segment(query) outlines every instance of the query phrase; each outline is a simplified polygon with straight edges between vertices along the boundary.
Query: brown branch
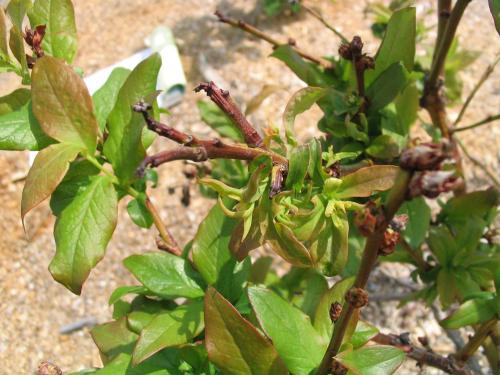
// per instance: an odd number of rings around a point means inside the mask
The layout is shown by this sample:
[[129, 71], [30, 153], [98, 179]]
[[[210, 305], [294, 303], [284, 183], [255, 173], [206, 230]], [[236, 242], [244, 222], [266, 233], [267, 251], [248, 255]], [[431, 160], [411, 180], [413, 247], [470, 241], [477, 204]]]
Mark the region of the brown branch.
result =
[[473, 375], [472, 371], [467, 366], [462, 366], [453, 358], [447, 358], [428, 350], [414, 346], [402, 335], [396, 335], [392, 334], [388, 335], [379, 333], [371, 340], [379, 344], [394, 346], [404, 351], [408, 357], [413, 359], [417, 362], [419, 366], [425, 365], [439, 369], [449, 374], [458, 375]]
[[229, 116], [238, 127], [242, 134], [247, 144], [251, 147], [262, 147], [263, 141], [261, 137], [255, 129], [249, 122], [233, 101], [230, 96], [228, 91], [221, 89], [213, 82], [202, 83], [194, 89], [195, 92], [204, 91], [217, 106], [225, 113]]
[[[433, 57], [433, 62], [435, 60], [440, 43], [443, 37], [444, 32], [446, 28], [449, 17], [450, 17], [452, 2], [451, 0], [438, 0], [438, 9], [437, 7], [438, 15], [438, 30], [436, 40]], [[442, 70], [439, 74], [442, 75]]]
[[[384, 235], [392, 219], [399, 208], [405, 200], [409, 183], [411, 179], [412, 172], [401, 170], [389, 195], [386, 206], [384, 207], [382, 217], [375, 230], [367, 239], [364, 250], [359, 269], [353, 286], [354, 290], [364, 290], [371, 272], [375, 265], [384, 240]], [[327, 349], [322, 361], [315, 375], [326, 375], [331, 371], [332, 359], [338, 352], [351, 319], [354, 314], [361, 306], [353, 303], [347, 298], [343, 306], [341, 315], [335, 324], [333, 333]]]
[[295, 41], [291, 39], [285, 43], [275, 39], [262, 31], [251, 25], [242, 20], [234, 19], [226, 16], [219, 11], [216, 11], [215, 14], [218, 18], [220, 22], [228, 24], [233, 27], [237, 28], [267, 42], [272, 45], [276, 48], [287, 44], [291, 46], [299, 55], [308, 60], [327, 69], [333, 68], [333, 64], [329, 61], [325, 59], [316, 57], [309, 54], [305, 52], [300, 49], [295, 45]]
[[288, 162], [286, 158], [273, 152], [259, 148], [253, 148], [243, 145], [238, 145], [226, 144], [219, 139], [207, 140], [203, 140], [175, 129], [165, 124], [156, 121], [149, 113], [151, 106], [142, 102], [134, 105], [134, 110], [142, 114], [146, 122], [148, 128], [159, 135], [175, 141], [183, 146], [154, 155], [146, 157], [138, 169], [138, 174], [142, 174], [147, 167], [151, 166], [155, 167], [170, 161], [179, 160], [189, 160], [199, 162], [207, 160], [220, 158], [225, 159], [248, 160], [252, 160], [261, 155], [267, 155], [272, 159], [273, 163], [281, 165], [287, 170], [288, 166]]

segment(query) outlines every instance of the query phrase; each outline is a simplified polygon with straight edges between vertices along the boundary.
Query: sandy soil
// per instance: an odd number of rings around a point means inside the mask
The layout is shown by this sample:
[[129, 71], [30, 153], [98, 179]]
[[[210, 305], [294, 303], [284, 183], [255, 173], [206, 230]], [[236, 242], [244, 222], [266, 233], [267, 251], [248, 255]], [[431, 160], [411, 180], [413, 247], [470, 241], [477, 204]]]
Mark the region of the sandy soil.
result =
[[[107, 305], [107, 298], [116, 286], [134, 282], [121, 263], [124, 256], [154, 248], [154, 231], [138, 229], [129, 221], [122, 203], [119, 224], [105, 258], [92, 273], [79, 298], [51, 280], [47, 267], [54, 252], [53, 221], [47, 206], [40, 207], [27, 220], [27, 237], [20, 222], [20, 201], [23, 183], [15, 181], [27, 173], [27, 154], [0, 152], [0, 192], [3, 202], [0, 214], [0, 374], [29, 374], [36, 370], [39, 361], [49, 359], [59, 364], [65, 372], [100, 365], [98, 353], [86, 329], [67, 335], [58, 334], [61, 327], [81, 319], [94, 318], [101, 323], [111, 318], [111, 312]], [[214, 79], [227, 88], [240, 103], [248, 102], [265, 84], [278, 84], [290, 93], [304, 85], [277, 61], [266, 57], [271, 51], [269, 46], [218, 24], [212, 14], [216, 7], [230, 14], [244, 17], [272, 34], [292, 36], [304, 49], [328, 54], [336, 51], [339, 41], [315, 20], [305, 15], [284, 17], [270, 21], [262, 17], [255, 5], [256, 1], [176, 0], [75, 0], [80, 47], [76, 64], [90, 73], [128, 56], [143, 47], [143, 40], [157, 25], [166, 25], [172, 29], [178, 41], [189, 83], [188, 92], [182, 104], [173, 109], [169, 122], [178, 128], [209, 136], [209, 132], [200, 121], [194, 102], [202, 97], [191, 90], [200, 80]], [[181, 243], [190, 239], [201, 219], [211, 204], [195, 194], [189, 210], [181, 209], [179, 187], [171, 197], [167, 187], [177, 187], [184, 181], [181, 162], [160, 168], [161, 184], [152, 194], [163, 217]], [[471, 4], [459, 33], [462, 44], [482, 53], [475, 65], [464, 72], [464, 94], [468, 93], [486, 66], [500, 50], [500, 45], [487, 9], [487, 0], [476, 0]], [[448, 349], [449, 345], [436, 324], [429, 321], [429, 312], [418, 304], [410, 304], [407, 308], [385, 315], [376, 309], [372, 313], [378, 316], [380, 325], [391, 331], [414, 331], [419, 335], [428, 334], [436, 350]], [[347, 36], [359, 34], [367, 41], [367, 51], [376, 52], [377, 43], [373, 39], [363, 12], [366, 3], [341, 0], [334, 2], [324, 0], [313, 3]], [[474, 155], [481, 159], [494, 171], [498, 169], [498, 145], [500, 128], [492, 124], [486, 128], [463, 133], [461, 137]], [[467, 113], [464, 124], [498, 112], [500, 93], [500, 78], [498, 72], [483, 87]], [[268, 99], [252, 119], [255, 124], [279, 123], [288, 96], [283, 91]], [[312, 111], [300, 119], [299, 125], [305, 138], [312, 133], [320, 111]], [[7, 93], [17, 86], [16, 80], [8, 76], [0, 76], [0, 96]], [[485, 175], [475, 168], [466, 168], [475, 186], [488, 185]], [[407, 278], [407, 270], [392, 266], [384, 272], [395, 272]], [[166, 141], [158, 141], [153, 148], [157, 150], [170, 146]], [[429, 2], [419, 1], [419, 12], [429, 7]], [[414, 364], [410, 363], [402, 373], [414, 373]]]

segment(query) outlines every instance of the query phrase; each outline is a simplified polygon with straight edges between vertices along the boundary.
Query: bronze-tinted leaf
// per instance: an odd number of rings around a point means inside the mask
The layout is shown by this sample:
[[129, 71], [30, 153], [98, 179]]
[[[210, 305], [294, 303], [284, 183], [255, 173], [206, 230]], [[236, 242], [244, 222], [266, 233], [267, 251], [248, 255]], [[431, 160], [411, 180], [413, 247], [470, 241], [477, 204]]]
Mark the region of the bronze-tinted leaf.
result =
[[236, 375], [283, 375], [288, 373], [284, 364], [270, 341], [261, 334], [257, 330], [250, 322], [243, 318], [237, 310], [220, 294], [214, 288], [209, 287], [205, 295], [205, 342], [210, 361], [217, 365], [224, 373]]
[[68, 169], [71, 162], [82, 149], [72, 144], [55, 144], [46, 148], [39, 153], [35, 159], [34, 163], [28, 174], [22, 195], [21, 210], [22, 219], [32, 209], [48, 197], [56, 188], [62, 180]]
[[400, 167], [389, 165], [376, 165], [368, 167], [362, 168], [346, 176], [342, 180], [342, 182], [335, 195], [339, 199], [343, 199], [353, 197], [368, 197], [376, 191], [384, 191], [390, 189], [393, 185]]
[[33, 70], [32, 81], [32, 95], [33, 111], [45, 133], [57, 140], [86, 148], [90, 154], [93, 154], [96, 148], [98, 129], [97, 121], [94, 114], [92, 101], [87, 88], [81, 77], [69, 66], [60, 60], [49, 56], [45, 56], [37, 61]]

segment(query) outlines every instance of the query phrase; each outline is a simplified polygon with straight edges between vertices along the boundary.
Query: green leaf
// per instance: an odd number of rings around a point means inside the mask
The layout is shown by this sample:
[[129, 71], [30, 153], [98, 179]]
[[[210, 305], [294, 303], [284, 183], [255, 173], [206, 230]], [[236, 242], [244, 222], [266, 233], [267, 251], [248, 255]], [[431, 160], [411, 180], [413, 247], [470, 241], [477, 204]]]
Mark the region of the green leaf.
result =
[[369, 70], [366, 74], [366, 84], [369, 85], [390, 66], [397, 62], [402, 62], [407, 71], [411, 72], [413, 68], [415, 53], [416, 31], [416, 11], [414, 7], [407, 7], [399, 10], [393, 13], [389, 21], [384, 38], [375, 57], [375, 70]]
[[137, 365], [159, 351], [165, 348], [187, 343], [202, 332], [204, 328], [203, 311], [203, 302], [194, 302], [190, 304], [180, 306], [171, 311], [159, 314], [143, 329], [141, 333], [133, 354], [133, 364]]
[[92, 97], [95, 109], [96, 118], [101, 132], [105, 129], [107, 120], [116, 103], [120, 89], [123, 85], [130, 74], [130, 70], [123, 68], [114, 68], [104, 85], [95, 92]]
[[[31, 91], [24, 88], [20, 88], [3, 97], [0, 97], [0, 116], [19, 110], [28, 103], [31, 97]], [[0, 12], [1, 15], [1, 9]]]
[[410, 83], [406, 87], [395, 100], [395, 104], [398, 118], [399, 119], [400, 127], [403, 130], [402, 135], [408, 135], [411, 126], [417, 118], [417, 115], [419, 108], [420, 110], [419, 103], [420, 94], [418, 89], [416, 83]]
[[91, 270], [103, 257], [108, 243], [114, 231], [117, 221], [117, 208], [118, 198], [114, 186], [107, 176], [95, 176], [86, 189], [77, 195], [73, 201], [62, 211], [56, 222], [54, 233], [56, 244], [56, 254], [50, 264], [49, 269], [55, 280], [59, 282], [76, 294], [80, 294], [83, 283], [88, 276]]
[[314, 318], [314, 327], [321, 336], [325, 347], [328, 343], [332, 334], [334, 325], [331, 320], [329, 312], [332, 304], [336, 302], [342, 304], [345, 302], [345, 295], [354, 283], [354, 277], [349, 277], [338, 282], [334, 285], [322, 295], [316, 310]]
[[58, 141], [72, 144], [86, 148], [91, 155], [95, 152], [97, 139], [98, 126], [93, 111], [93, 104], [87, 88], [81, 77], [69, 66], [60, 60], [49, 56], [45, 56], [37, 61], [33, 70], [32, 79], [32, 93], [33, 111], [45, 133]]
[[301, 145], [294, 148], [290, 151], [289, 162], [289, 167], [288, 174], [286, 180], [286, 185], [287, 189], [292, 189], [295, 191], [300, 191], [303, 187], [303, 183], [308, 171], [310, 159], [311, 158], [309, 145]]
[[321, 338], [311, 324], [309, 317], [277, 295], [273, 292], [261, 287], [251, 287], [248, 291], [251, 304], [255, 312], [260, 325], [264, 331], [271, 339], [276, 349], [285, 363], [290, 372], [296, 375], [308, 375], [321, 361], [325, 348], [321, 341]]
[[441, 219], [446, 218], [447, 221], [452, 223], [455, 221], [463, 220], [463, 218], [468, 218], [472, 216], [477, 216], [483, 218], [487, 215], [494, 206], [498, 204], [500, 193], [495, 189], [490, 189], [486, 190], [473, 192], [463, 195], [451, 198], [442, 209], [440, 215]]
[[27, 12], [32, 6], [32, 0], [10, 0], [6, 10], [12, 22], [17, 28], [19, 30], [23, 30], [23, 21], [25, 16]]
[[0, 149], [5, 150], [14, 150], [18, 151], [27, 150], [37, 151], [42, 149], [55, 142], [44, 133], [32, 112], [31, 102], [17, 110], [0, 116]]
[[150, 228], [152, 225], [154, 220], [146, 205], [146, 201], [147, 197], [143, 194], [141, 194], [136, 198], [132, 199], [127, 206], [127, 211], [130, 217], [135, 224], [142, 228]]
[[52, 194], [50, 202], [50, 206], [54, 215], [58, 217], [65, 207], [73, 201], [73, 199], [84, 191], [92, 181], [92, 177], [100, 173], [100, 170], [90, 162], [84, 159], [80, 159], [72, 163], [63, 180]]
[[182, 258], [168, 253], [151, 252], [140, 255], [132, 255], [124, 260], [125, 267], [146, 287], [154, 293], [164, 298], [169, 299], [178, 297], [195, 298], [205, 295], [199, 284], [199, 275], [194, 271], [189, 262]]
[[404, 361], [406, 357], [405, 353], [400, 349], [390, 346], [375, 346], [371, 346], [363, 347], [353, 351], [343, 351], [334, 358], [354, 374], [365, 375], [389, 375], [395, 372]]
[[220, 277], [223, 269], [228, 267], [233, 268], [234, 262], [229, 249], [229, 242], [237, 222], [225, 215], [220, 206], [217, 203], [210, 211], [199, 227], [193, 241], [192, 249], [193, 263], [204, 279], [209, 285], [215, 285]]
[[73, 4], [71, 0], [35, 0], [33, 7], [28, 13], [32, 29], [39, 25], [46, 25], [45, 35], [42, 42], [42, 47], [45, 53], [51, 56], [65, 60], [68, 64], [72, 64], [77, 51], [77, 34]]
[[368, 87], [366, 92], [369, 102], [369, 111], [376, 111], [386, 106], [394, 100], [406, 86], [408, 81], [409, 75], [403, 64], [400, 62], [396, 62], [383, 71]]
[[371, 144], [366, 148], [365, 152], [369, 155], [376, 159], [390, 161], [399, 156], [401, 150], [400, 146], [393, 136], [386, 134], [384, 134], [379, 136], [372, 140]]
[[448, 317], [440, 322], [441, 326], [447, 329], [458, 329], [462, 327], [469, 326], [482, 323], [494, 317], [496, 313], [495, 303], [494, 299], [472, 299], [474, 300], [469, 300], [464, 303], [454, 312]]
[[[8, 59], [9, 55], [8, 41], [7, 36], [7, 21], [4, 9], [0, 6], [0, 61], [4, 59]], [[0, 113], [2, 113], [1, 111], [0, 109]]]
[[443, 225], [436, 227], [432, 227], [429, 232], [428, 244], [431, 250], [436, 257], [439, 263], [443, 266], [450, 264], [458, 250], [456, 243], [454, 238], [447, 227]]
[[111, 305], [115, 304], [118, 301], [124, 296], [128, 294], [136, 294], [143, 295], [148, 294], [149, 290], [146, 288], [142, 286], [121, 286], [114, 290], [110, 297], [109, 296], [108, 304]]
[[[13, 26], [10, 31], [9, 46], [14, 56], [21, 66], [14, 69], [9, 69], [15, 72], [23, 78], [22, 84], [27, 84], [30, 82], [30, 78], [28, 68], [26, 54], [24, 46], [24, 41], [21, 30], [17, 26]], [[15, 65], [10, 64], [14, 67]]]
[[[107, 363], [105, 367], [94, 372], [89, 373], [95, 375], [175, 375], [179, 375], [183, 374], [178, 370], [179, 364], [177, 348], [169, 351], [163, 351], [137, 366], [132, 365], [132, 356], [126, 352], [121, 353], [114, 358], [111, 362]], [[69, 375], [83, 375], [88, 374], [85, 372], [83, 373], [75, 373]]]
[[261, 335], [251, 323], [242, 317], [238, 311], [220, 294], [210, 286], [205, 296], [205, 342], [210, 360], [225, 373], [237, 375], [284, 375], [289, 373], [272, 344], [268, 339]]
[[452, 303], [454, 302], [458, 294], [457, 289], [456, 280], [453, 271], [447, 268], [441, 268], [438, 274], [436, 282], [437, 290], [439, 294], [439, 298], [441, 303], [445, 309]]
[[201, 101], [197, 101], [197, 106], [202, 120], [213, 129], [222, 136], [229, 138], [237, 142], [244, 142], [244, 139], [239, 129], [234, 123], [215, 103], [211, 102]]
[[306, 87], [296, 92], [287, 103], [283, 116], [283, 123], [287, 139], [290, 144], [296, 144], [294, 126], [296, 116], [308, 110], [327, 93], [326, 89], [318, 87]]
[[342, 182], [338, 189], [335, 193], [335, 197], [339, 199], [344, 199], [354, 197], [368, 197], [372, 195], [374, 191], [384, 191], [390, 189], [393, 185], [399, 169], [398, 167], [390, 165], [375, 165], [368, 167], [362, 168], [342, 178]]
[[24, 218], [27, 213], [48, 197], [56, 188], [62, 180], [68, 169], [70, 162], [76, 158], [81, 149], [73, 145], [63, 144], [54, 144], [41, 151], [36, 157], [32, 166], [28, 174], [22, 195], [21, 210], [21, 217]]
[[349, 342], [353, 347], [355, 349], [362, 347], [364, 345], [379, 333], [379, 331], [376, 327], [361, 320], [360, 319], [357, 323], [355, 330], [350, 339]]
[[492, 15], [497, 32], [500, 36], [500, 1], [496, 0], [488, 0], [490, 11]]
[[106, 358], [105, 364], [106, 363], [122, 352], [131, 350], [138, 336], [127, 328], [127, 321], [125, 317], [118, 320], [98, 325], [93, 328], [90, 333], [101, 354], [103, 354]]
[[161, 65], [161, 59], [158, 54], [154, 54], [139, 64], [130, 74], [121, 88], [116, 101], [116, 104], [108, 118], [108, 125], [109, 135], [104, 145], [104, 153], [111, 162], [116, 175], [125, 183], [129, 183], [134, 177], [135, 171], [138, 166], [145, 156], [145, 150], [141, 140], [143, 126], [144, 120], [141, 114], [133, 112], [132, 106], [145, 97], [155, 91], [156, 87], [157, 76]]
[[406, 202], [405, 202], [399, 211], [399, 214], [407, 214], [410, 219], [406, 225], [405, 229], [403, 232], [405, 240], [408, 242], [413, 249], [417, 249], [421, 245], [425, 238], [430, 225], [431, 217], [431, 211], [424, 198], [418, 197]]
[[289, 45], [283, 45], [275, 49], [271, 56], [277, 58], [283, 62], [302, 80], [311, 86], [325, 86], [327, 83], [323, 74], [318, 67], [311, 63], [307, 62]]

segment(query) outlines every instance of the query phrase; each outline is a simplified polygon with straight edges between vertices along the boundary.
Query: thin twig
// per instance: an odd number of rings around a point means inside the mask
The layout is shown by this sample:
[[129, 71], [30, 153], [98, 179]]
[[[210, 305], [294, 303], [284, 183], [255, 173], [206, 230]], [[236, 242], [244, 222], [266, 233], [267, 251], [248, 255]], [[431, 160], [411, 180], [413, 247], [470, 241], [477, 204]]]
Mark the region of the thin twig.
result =
[[327, 69], [334, 68], [331, 62], [325, 59], [313, 56], [305, 52], [300, 49], [295, 45], [295, 41], [291, 39], [285, 43], [275, 39], [262, 31], [251, 25], [242, 20], [233, 19], [224, 15], [219, 11], [216, 11], [215, 14], [218, 18], [220, 22], [228, 24], [232, 26], [240, 29], [254, 36], [267, 42], [272, 45], [276, 48], [285, 45], [289, 45], [301, 56], [306, 59]]
[[427, 271], [432, 267], [426, 262], [420, 249], [413, 249], [407, 241], [402, 237], [400, 237], [400, 241], [399, 242], [401, 246], [415, 262], [418, 268], [422, 271]]
[[464, 144], [456, 137], [454, 139], [461, 149], [462, 151], [469, 160], [483, 171], [492, 181], [495, 185], [496, 187], [500, 187], [500, 181], [484, 164], [476, 158], [470, 154]]
[[371, 340], [379, 344], [395, 346], [404, 351], [408, 357], [414, 359], [420, 365], [425, 365], [439, 369], [449, 374], [458, 375], [472, 375], [472, 371], [468, 367], [458, 364], [454, 358], [444, 357], [434, 352], [412, 345], [404, 336], [391, 334], [389, 335], [379, 333]]
[[327, 21], [326, 20], [320, 13], [313, 9], [303, 3], [301, 3], [301, 7], [304, 9], [311, 15], [321, 22], [326, 28], [330, 30], [336, 35], [340, 38], [343, 43], [348, 43], [348, 39], [340, 32]]
[[180, 248], [175, 240], [166, 227], [162, 220], [160, 215], [148, 197], [146, 200], [146, 206], [152, 217], [155, 226], [158, 230], [162, 239], [168, 247], [169, 252], [177, 256], [182, 256], [182, 249]]
[[[477, 92], [486, 81], [493, 72], [496, 66], [500, 60], [500, 56], [498, 56], [494, 62], [487, 67], [476, 84], [471, 92], [465, 101], [462, 107], [458, 116], [453, 125], [456, 127], [462, 119], [464, 114], [470, 103], [474, 97]], [[455, 132], [460, 130], [454, 129]]]
[[500, 119], [500, 114], [498, 114], [493, 116], [489, 116], [482, 120], [470, 125], [465, 126], [452, 129], [452, 133], [460, 132], [478, 127]]

